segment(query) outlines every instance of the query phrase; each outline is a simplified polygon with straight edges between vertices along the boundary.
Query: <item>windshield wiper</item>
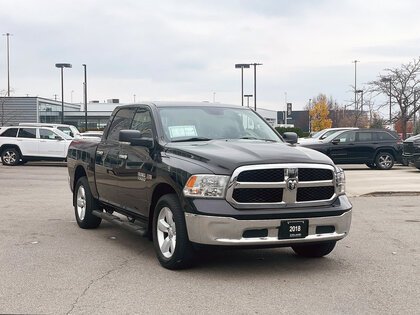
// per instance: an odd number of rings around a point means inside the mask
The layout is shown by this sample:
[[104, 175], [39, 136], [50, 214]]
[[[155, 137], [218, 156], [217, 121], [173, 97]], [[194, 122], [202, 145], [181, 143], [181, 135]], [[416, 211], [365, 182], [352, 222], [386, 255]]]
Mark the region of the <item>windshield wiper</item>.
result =
[[198, 141], [208, 141], [212, 140], [212, 139], [204, 137], [192, 137], [190, 138], [181, 139], [177, 140], [173, 140], [172, 142], [181, 142]]

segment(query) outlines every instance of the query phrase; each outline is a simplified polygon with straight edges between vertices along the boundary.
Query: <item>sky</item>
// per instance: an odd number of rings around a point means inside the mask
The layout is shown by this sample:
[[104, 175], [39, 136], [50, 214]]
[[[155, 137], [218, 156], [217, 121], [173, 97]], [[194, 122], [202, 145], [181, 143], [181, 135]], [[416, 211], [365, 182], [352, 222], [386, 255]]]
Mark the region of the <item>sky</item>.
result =
[[[117, 98], [124, 103], [139, 101], [161, 100], [170, 101], [212, 101], [241, 105], [241, 71], [233, 66], [237, 63], [263, 63], [257, 69], [257, 107], [284, 111], [286, 100], [293, 103], [294, 109], [302, 109], [310, 99], [321, 93], [331, 96], [341, 104], [350, 103], [353, 97], [354, 71], [353, 60], [357, 60], [357, 87], [362, 90], [364, 84], [376, 78], [385, 68], [396, 67], [420, 56], [420, 1], [344, 1], [221, 0], [203, 1], [181, 0], [165, 1], [121, 0], [117, 1], [101, 0], [44, 1], [40, 0], [0, 0], [0, 32], [14, 34], [10, 38], [10, 71], [11, 87], [15, 96], [39, 96], [48, 98], [61, 97], [60, 72], [55, 63], [71, 63], [74, 67], [64, 72], [65, 101], [81, 102], [83, 98], [83, 63], [88, 65], [88, 100], [102, 100]], [[3, 35], [0, 39], [0, 90], [7, 90], [6, 39]], [[253, 94], [253, 69], [244, 69], [244, 94]]]

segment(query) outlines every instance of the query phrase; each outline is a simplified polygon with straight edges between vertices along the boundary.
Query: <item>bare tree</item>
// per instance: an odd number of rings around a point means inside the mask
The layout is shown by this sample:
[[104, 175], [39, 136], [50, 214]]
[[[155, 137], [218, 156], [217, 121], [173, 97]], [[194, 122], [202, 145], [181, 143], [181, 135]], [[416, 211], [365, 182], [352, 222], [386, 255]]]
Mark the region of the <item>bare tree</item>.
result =
[[[407, 64], [403, 64], [398, 68], [389, 68], [384, 70], [388, 73], [383, 75], [379, 75], [377, 80], [369, 82], [370, 90], [379, 94], [383, 94], [388, 96], [388, 99], [391, 99], [391, 108], [396, 105], [398, 105], [398, 113], [391, 113], [391, 119], [390, 123], [401, 120], [403, 137], [405, 140], [407, 133], [407, 122], [411, 120], [415, 114], [420, 108], [420, 104], [416, 101], [420, 96], [419, 90], [420, 84], [420, 79], [417, 77], [420, 71], [420, 58], [415, 59]], [[378, 108], [382, 108], [390, 105], [389, 103], [383, 103]]]

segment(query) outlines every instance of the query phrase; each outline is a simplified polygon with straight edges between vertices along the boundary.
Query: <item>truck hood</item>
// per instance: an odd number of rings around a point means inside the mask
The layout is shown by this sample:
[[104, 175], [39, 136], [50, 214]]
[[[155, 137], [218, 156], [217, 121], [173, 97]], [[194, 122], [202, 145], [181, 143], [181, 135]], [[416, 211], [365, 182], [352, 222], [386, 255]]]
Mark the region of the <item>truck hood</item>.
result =
[[164, 147], [167, 154], [190, 160], [196, 164], [199, 164], [217, 174], [225, 174], [229, 175], [239, 166], [255, 164], [288, 163], [316, 163], [333, 165], [332, 159], [321, 153], [307, 148], [293, 146], [285, 143], [254, 140], [210, 140], [212, 141], [198, 142], [169, 143]]

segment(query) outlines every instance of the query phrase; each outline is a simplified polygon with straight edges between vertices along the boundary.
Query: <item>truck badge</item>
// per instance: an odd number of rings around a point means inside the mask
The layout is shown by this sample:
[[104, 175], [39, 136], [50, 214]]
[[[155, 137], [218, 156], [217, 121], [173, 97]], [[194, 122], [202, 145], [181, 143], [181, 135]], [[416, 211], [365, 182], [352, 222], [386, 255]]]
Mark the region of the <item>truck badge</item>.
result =
[[285, 169], [285, 173], [286, 185], [288, 190], [292, 190], [296, 189], [298, 182], [298, 169], [296, 168], [291, 168], [289, 169]]

